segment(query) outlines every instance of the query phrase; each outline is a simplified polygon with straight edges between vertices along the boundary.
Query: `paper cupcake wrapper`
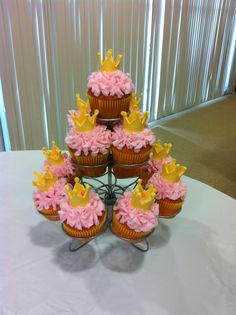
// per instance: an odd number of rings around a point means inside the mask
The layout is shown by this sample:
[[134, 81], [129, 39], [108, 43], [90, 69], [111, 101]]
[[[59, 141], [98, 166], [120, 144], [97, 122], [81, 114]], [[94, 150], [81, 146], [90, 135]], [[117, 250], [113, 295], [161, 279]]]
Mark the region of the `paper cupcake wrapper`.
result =
[[72, 158], [77, 164], [82, 165], [88, 165], [90, 166], [103, 164], [107, 162], [109, 157], [109, 149], [108, 152], [103, 154], [101, 153], [96, 156], [87, 155], [89, 156], [81, 155], [77, 156], [74, 154], [74, 150], [68, 147], [70, 153]]
[[44, 209], [42, 210], [38, 210], [38, 212], [44, 216], [44, 217], [50, 221], [59, 221], [60, 219], [59, 214], [58, 216], [58, 212], [59, 208], [58, 210], [48, 209]]
[[136, 164], [146, 162], [144, 161], [148, 160], [150, 152], [151, 152], [151, 146], [149, 150], [149, 148], [144, 148], [138, 153], [132, 152], [134, 153], [127, 152], [120, 150], [119, 151], [116, 147], [112, 146], [112, 152], [113, 160], [117, 163], [132, 164]]
[[100, 110], [99, 111], [99, 116], [102, 118], [107, 118], [105, 119], [112, 118], [118, 118], [122, 116], [120, 114], [122, 110], [128, 112], [129, 110], [129, 106], [131, 98], [131, 94], [122, 98], [113, 100], [106, 99], [100, 99], [96, 97], [94, 97], [89, 94], [88, 93], [88, 97], [91, 109], [93, 111], [96, 109]]
[[150, 235], [153, 231], [153, 229], [149, 231], [145, 232], [135, 232], [135, 231], [130, 229], [126, 224], [121, 224], [118, 219], [116, 215], [115, 211], [113, 211], [112, 224], [112, 229], [114, 232], [116, 234], [123, 238], [133, 240], [140, 240]]
[[99, 224], [97, 225], [93, 225], [92, 227], [79, 230], [75, 228], [72, 227], [64, 222], [62, 223], [64, 231], [69, 235], [72, 237], [79, 238], [89, 238], [94, 236], [100, 233], [104, 226], [106, 220], [106, 216], [107, 216], [106, 210], [104, 210], [103, 214], [99, 218]]
[[91, 168], [85, 168], [77, 166], [76, 171], [76, 175], [80, 177], [82, 176], [86, 176], [95, 177], [100, 176], [106, 172], [106, 166], [96, 167], [92, 167], [98, 165], [103, 164], [107, 162], [109, 158], [109, 149], [107, 153], [103, 154], [98, 154], [98, 155], [94, 157], [90, 155], [86, 156], [82, 155], [81, 156], [77, 156], [74, 154], [74, 150], [68, 148], [72, 158], [77, 164], [82, 165], [87, 165], [91, 166]]
[[174, 217], [179, 213], [181, 209], [183, 204], [183, 200], [180, 199], [176, 200], [172, 200], [174, 201], [167, 199], [161, 199], [156, 201], [159, 205], [159, 216], [161, 217], [165, 217], [169, 218]]

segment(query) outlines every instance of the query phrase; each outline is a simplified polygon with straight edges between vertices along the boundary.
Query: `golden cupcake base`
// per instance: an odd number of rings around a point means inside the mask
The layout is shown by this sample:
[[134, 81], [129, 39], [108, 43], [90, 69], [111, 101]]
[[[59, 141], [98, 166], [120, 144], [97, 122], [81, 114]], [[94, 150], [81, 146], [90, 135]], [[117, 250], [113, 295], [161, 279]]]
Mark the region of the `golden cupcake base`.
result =
[[149, 236], [153, 233], [154, 229], [151, 230], [146, 232], [137, 232], [133, 230], [132, 230], [125, 224], [121, 224], [118, 219], [116, 214], [114, 210], [113, 212], [111, 228], [114, 233], [115, 234], [121, 238], [124, 239], [135, 242], [139, 242]]
[[121, 117], [121, 111], [125, 111], [128, 112], [129, 110], [129, 106], [131, 98], [131, 94], [126, 95], [121, 98], [113, 97], [111, 96], [103, 97], [99, 96], [99, 97], [94, 96], [89, 90], [88, 95], [88, 97], [90, 105], [92, 111], [95, 111], [97, 108], [99, 111], [99, 117], [103, 118], [108, 119], [118, 118]]
[[[107, 164], [109, 160], [109, 150], [107, 153], [103, 154], [98, 154], [98, 155], [94, 157], [90, 155], [87, 156], [83, 155], [77, 156], [73, 153], [76, 151], [68, 147], [68, 149], [72, 158], [72, 159], [76, 164], [76, 175], [79, 177], [86, 176], [93, 177], [97, 177], [101, 176], [106, 172]], [[103, 165], [101, 166], [98, 165]]]
[[156, 201], [159, 205], [159, 217], [164, 218], [173, 218], [181, 211], [183, 203], [183, 200], [179, 199], [175, 200], [171, 200], [166, 198], [167, 199], [161, 199]]
[[47, 220], [52, 221], [59, 221], [60, 219], [58, 212], [59, 210], [60, 209], [54, 210], [50, 208], [51, 209], [48, 209], [38, 210], [39, 213], [44, 216]]

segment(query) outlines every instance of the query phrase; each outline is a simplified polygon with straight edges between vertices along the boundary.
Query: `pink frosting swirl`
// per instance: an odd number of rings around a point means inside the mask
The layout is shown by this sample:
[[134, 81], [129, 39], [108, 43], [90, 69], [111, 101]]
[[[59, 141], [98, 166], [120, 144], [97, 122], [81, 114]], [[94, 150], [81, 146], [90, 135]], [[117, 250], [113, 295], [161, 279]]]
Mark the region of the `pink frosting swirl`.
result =
[[51, 208], [54, 210], [56, 210], [60, 204], [63, 199], [65, 198], [66, 194], [64, 187], [68, 181], [64, 178], [60, 178], [52, 187], [50, 187], [48, 191], [43, 191], [37, 190], [33, 192], [33, 197], [34, 203], [36, 207], [38, 210], [42, 210]]
[[106, 96], [116, 96], [120, 98], [131, 93], [134, 89], [134, 86], [130, 77], [129, 74], [124, 73], [120, 70], [118, 70], [114, 72], [93, 72], [88, 78], [88, 89], [91, 89], [92, 93], [96, 96], [98, 96], [102, 94]]
[[70, 206], [68, 199], [65, 199], [61, 204], [61, 210], [58, 212], [61, 220], [64, 221], [72, 227], [77, 228], [75, 229], [81, 230], [84, 228], [89, 228], [94, 225], [98, 225], [99, 223], [99, 218], [103, 213], [105, 207], [101, 200], [100, 199], [97, 193], [92, 192], [90, 196], [90, 201], [86, 206], [82, 207], [74, 207]]
[[160, 174], [162, 171], [162, 163], [171, 163], [172, 159], [173, 158], [169, 156], [166, 158], [164, 158], [160, 160], [156, 160], [152, 158], [152, 155], [149, 160], [145, 166], [143, 167], [146, 169], [147, 169], [149, 174], [155, 173], [159, 172]]
[[127, 224], [129, 228], [137, 232], [145, 232], [149, 231], [155, 227], [158, 223], [159, 205], [155, 203], [152, 206], [150, 211], [143, 211], [142, 209], [138, 209], [132, 208], [131, 203], [133, 192], [125, 192], [118, 200], [113, 209], [117, 213], [117, 217], [121, 224]]
[[116, 147], [118, 150], [122, 150], [122, 148], [127, 147], [128, 149], [132, 149], [136, 153], [140, 152], [141, 149], [153, 144], [155, 141], [155, 137], [151, 130], [145, 128], [142, 132], [130, 133], [125, 130], [124, 130], [122, 126], [119, 125], [114, 127], [114, 131], [112, 134], [112, 145]]
[[64, 162], [58, 165], [53, 166], [49, 164], [47, 160], [44, 163], [42, 167], [42, 171], [44, 171], [46, 165], [47, 166], [48, 166], [51, 172], [55, 174], [56, 176], [60, 177], [64, 177], [68, 176], [73, 175], [74, 171], [74, 168], [71, 161], [67, 155], [66, 153], [61, 154], [63, 155]]
[[157, 199], [163, 199], [167, 198], [173, 200], [182, 199], [183, 201], [186, 196], [187, 189], [187, 185], [184, 182], [180, 181], [176, 183], [173, 183], [166, 180], [158, 173], [155, 173], [149, 180], [147, 184], [147, 188], [150, 184], [153, 184], [157, 191]]
[[87, 155], [91, 154], [92, 156], [96, 156], [100, 153], [107, 153], [109, 148], [110, 148], [111, 142], [111, 131], [106, 128], [106, 126], [100, 125], [90, 132], [77, 132], [75, 128], [71, 128], [66, 138], [65, 139], [66, 144], [72, 149], [76, 151], [74, 154], [78, 156], [82, 154]]

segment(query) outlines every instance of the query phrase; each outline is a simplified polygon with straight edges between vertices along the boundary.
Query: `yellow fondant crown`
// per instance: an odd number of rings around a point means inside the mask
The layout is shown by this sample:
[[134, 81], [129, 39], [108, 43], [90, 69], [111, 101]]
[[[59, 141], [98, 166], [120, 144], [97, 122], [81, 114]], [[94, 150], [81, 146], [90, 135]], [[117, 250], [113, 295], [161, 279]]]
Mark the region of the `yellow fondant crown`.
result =
[[140, 113], [138, 109], [136, 108], [130, 112], [129, 117], [127, 113], [127, 112], [122, 111], [121, 114], [123, 118], [123, 127], [126, 131], [131, 132], [140, 132], [144, 130], [148, 116], [148, 112]]
[[145, 211], [149, 211], [151, 208], [155, 200], [156, 192], [156, 190], [152, 184], [150, 184], [147, 190], [143, 189], [142, 185], [142, 181], [143, 180], [139, 179], [136, 188], [133, 193], [133, 195], [131, 201], [131, 206], [135, 208], [144, 210]]
[[66, 185], [65, 188], [67, 195], [69, 199], [69, 202], [72, 207], [76, 207], [80, 206], [82, 207], [88, 204], [89, 203], [90, 187], [88, 184], [85, 184], [85, 186], [80, 183], [80, 180], [77, 176], [75, 179], [75, 184], [73, 190], [71, 189], [70, 185]]
[[51, 150], [49, 150], [45, 147], [42, 148], [42, 151], [44, 155], [45, 155], [48, 162], [48, 163], [52, 166], [58, 165], [64, 162], [64, 160], [61, 151], [57, 146], [55, 141], [52, 141], [52, 146]]
[[133, 92], [131, 98], [130, 104], [129, 106], [129, 110], [132, 111], [132, 110], [140, 107], [141, 99], [142, 101], [142, 94], [143, 96], [142, 92], [137, 100], [136, 95], [136, 94], [137, 93]]
[[76, 130], [79, 132], [83, 132], [92, 131], [96, 126], [96, 119], [99, 113], [99, 111], [97, 110], [95, 110], [93, 115], [91, 117], [88, 113], [82, 112], [78, 115], [76, 112], [72, 113], [71, 117], [75, 124]]
[[37, 177], [37, 181], [32, 181], [32, 185], [37, 187], [39, 190], [44, 191], [48, 191], [50, 187], [54, 185], [58, 179], [56, 175], [51, 172], [48, 166], [46, 167], [45, 168], [45, 173], [43, 174], [35, 172], [32, 173]]
[[174, 183], [178, 182], [181, 176], [185, 173], [187, 169], [185, 166], [181, 166], [180, 164], [176, 164], [176, 159], [173, 159], [171, 163], [163, 163], [162, 173], [162, 177], [171, 182]]
[[153, 146], [152, 150], [153, 154], [153, 159], [156, 160], [160, 160], [164, 158], [167, 158], [170, 151], [172, 147], [172, 144], [170, 143], [164, 143], [162, 147], [162, 145], [160, 140], [158, 140]]
[[89, 101], [88, 99], [86, 102], [81, 98], [79, 93], [76, 94], [77, 106], [78, 110], [81, 114], [82, 112], [86, 113], [90, 113], [90, 109], [91, 111]]
[[119, 68], [120, 62], [122, 58], [122, 55], [119, 54], [117, 57], [117, 60], [115, 61], [112, 55], [113, 52], [112, 49], [109, 49], [106, 54], [106, 56], [105, 60], [102, 60], [101, 55], [102, 54], [98, 53], [97, 54], [99, 58], [100, 64], [100, 71], [105, 72], [113, 72], [118, 70]]

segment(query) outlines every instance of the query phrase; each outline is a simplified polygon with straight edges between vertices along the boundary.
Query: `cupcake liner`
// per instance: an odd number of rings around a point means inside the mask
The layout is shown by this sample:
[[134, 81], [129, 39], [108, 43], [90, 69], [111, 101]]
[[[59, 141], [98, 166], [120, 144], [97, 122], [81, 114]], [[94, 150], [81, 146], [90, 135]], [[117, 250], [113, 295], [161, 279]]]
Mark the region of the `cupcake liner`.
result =
[[112, 146], [112, 153], [113, 159], [116, 163], [131, 164], [136, 164], [146, 162], [144, 161], [148, 160], [150, 152], [152, 147], [150, 146], [141, 149], [139, 153], [135, 153], [135, 152], [129, 149], [123, 148], [122, 150], [118, 150], [116, 147]]
[[71, 227], [71, 226], [64, 222], [62, 223], [64, 231], [69, 235], [72, 237], [79, 238], [89, 238], [94, 236], [100, 233], [100, 232], [103, 228], [106, 220], [107, 214], [105, 209], [103, 213], [99, 218], [99, 224], [97, 225], [93, 225], [93, 226], [89, 228], [85, 228], [81, 230]]
[[107, 119], [110, 118], [118, 118], [122, 116], [120, 114], [122, 110], [128, 112], [129, 110], [129, 106], [131, 98], [131, 94], [125, 96], [121, 98], [113, 99], [104, 99], [97, 97], [88, 94], [88, 97], [90, 105], [92, 111], [95, 111], [97, 108], [99, 111], [99, 117]]
[[156, 201], [159, 205], [159, 216], [162, 217], [170, 218], [174, 217], [179, 213], [181, 209], [183, 204], [183, 200], [182, 199], [172, 200], [165, 198], [167, 199], [161, 199]]
[[116, 214], [114, 210], [113, 212], [112, 223], [112, 228], [113, 232], [123, 238], [133, 240], [140, 240], [147, 237], [152, 233], [154, 229], [151, 230], [146, 232], [135, 232], [135, 231], [130, 229], [126, 224], [121, 224], [118, 219]]
[[59, 221], [60, 219], [58, 214], [59, 208], [56, 210], [54, 210], [50, 208], [51, 209], [47, 209], [39, 210], [37, 211], [41, 214], [47, 219], [51, 221]]
[[106, 172], [106, 166], [96, 167], [92, 167], [97, 165], [104, 164], [109, 160], [109, 149], [108, 152], [103, 154], [101, 153], [94, 157], [94, 156], [89, 155], [87, 156], [83, 155], [77, 156], [74, 154], [75, 150], [68, 148], [72, 158], [76, 164], [82, 165], [86, 165], [91, 166], [91, 167], [92, 168], [85, 168], [77, 166], [76, 169], [76, 175], [80, 177], [82, 176], [86, 176], [95, 177], [100, 176]]

